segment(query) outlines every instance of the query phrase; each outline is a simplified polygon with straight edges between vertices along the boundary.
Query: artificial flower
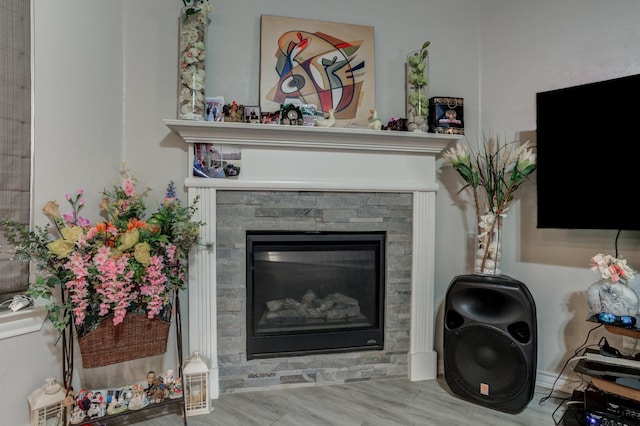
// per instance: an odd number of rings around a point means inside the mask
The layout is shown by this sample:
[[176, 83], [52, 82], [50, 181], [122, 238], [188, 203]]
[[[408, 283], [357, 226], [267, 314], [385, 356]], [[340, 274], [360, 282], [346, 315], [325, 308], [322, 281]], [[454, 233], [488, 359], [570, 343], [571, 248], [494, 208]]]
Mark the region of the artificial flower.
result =
[[180, 79], [179, 104], [180, 118], [192, 120], [203, 120], [205, 112], [205, 81], [206, 75], [204, 71], [206, 55], [206, 29], [209, 23], [209, 13], [213, 11], [213, 7], [208, 0], [183, 0], [182, 18], [180, 27], [179, 48], [181, 53], [179, 57]]
[[492, 240], [500, 226], [501, 218], [505, 216], [511, 203], [515, 198], [515, 194], [520, 186], [536, 168], [536, 157], [528, 141], [522, 144], [518, 144], [514, 141], [502, 143], [496, 138], [492, 137], [484, 140], [477, 152], [462, 142], [458, 142], [455, 146], [444, 152], [443, 157], [457, 172], [466, 184], [458, 192], [471, 188], [478, 227], [480, 265], [476, 264], [476, 270], [483, 272], [487, 269], [487, 261], [493, 257], [493, 261], [497, 262], [498, 242]]
[[61, 216], [59, 212], [59, 206], [56, 202], [52, 201], [48, 201], [42, 210], [44, 215], [51, 219], [52, 220], [57, 219], [61, 219]]
[[66, 258], [72, 252], [75, 245], [73, 241], [63, 239], [59, 239], [55, 241], [47, 244], [47, 248], [55, 255], [59, 258]]
[[408, 74], [407, 81], [409, 85], [408, 89], [410, 92], [407, 97], [407, 102], [411, 110], [407, 113], [411, 116], [410, 121], [412, 121], [417, 117], [427, 117], [428, 113], [428, 104], [426, 95], [424, 89], [428, 83], [428, 79], [425, 74], [426, 66], [426, 59], [428, 55], [428, 47], [431, 41], [425, 41], [419, 50], [408, 56], [407, 67]]
[[621, 282], [626, 285], [635, 277], [635, 271], [627, 264], [627, 260], [614, 257], [610, 255], [597, 254], [591, 258], [590, 265], [591, 271], [598, 271], [603, 279], [609, 279], [614, 282]]
[[[72, 320], [80, 338], [101, 321], [109, 319], [116, 325], [122, 322], [128, 313], [141, 313], [153, 318], [170, 312], [171, 298], [174, 291], [186, 288], [186, 270], [189, 250], [198, 243], [201, 222], [192, 220], [198, 199], [190, 206], [184, 207], [175, 196], [174, 182], [169, 182], [165, 197], [147, 224], [145, 199], [151, 188], [139, 192], [136, 187], [137, 181], [123, 164], [120, 181], [110, 191], [104, 190], [100, 207], [108, 219], [92, 225], [77, 214], [84, 206], [83, 191], [79, 190], [75, 196], [65, 195], [72, 212], [60, 215], [59, 206], [55, 201], [49, 201], [42, 210], [52, 223], [52, 227], [37, 227], [32, 232], [24, 225], [5, 218], [1, 220], [8, 241], [16, 245], [14, 258], [35, 262], [39, 274], [30, 286], [28, 294], [54, 301], [47, 308], [54, 327], [62, 333]], [[60, 289], [62, 298], [57, 299]]]
[[151, 248], [147, 242], [143, 242], [135, 245], [134, 250], [134, 258], [140, 263], [144, 266], [149, 266], [151, 258], [150, 252]]
[[65, 240], [76, 242], [80, 237], [83, 233], [83, 229], [81, 226], [73, 225], [72, 226], [64, 228], [61, 229], [60, 232]]
[[135, 246], [138, 243], [140, 236], [138, 229], [134, 228], [135, 229], [128, 230], [122, 235], [120, 240], [121, 242], [119, 246], [117, 247], [120, 252], [124, 252]]
[[207, 15], [213, 11], [213, 5], [207, 0], [183, 0], [183, 22], [184, 22], [190, 19], [199, 21], [204, 23], [208, 19]]

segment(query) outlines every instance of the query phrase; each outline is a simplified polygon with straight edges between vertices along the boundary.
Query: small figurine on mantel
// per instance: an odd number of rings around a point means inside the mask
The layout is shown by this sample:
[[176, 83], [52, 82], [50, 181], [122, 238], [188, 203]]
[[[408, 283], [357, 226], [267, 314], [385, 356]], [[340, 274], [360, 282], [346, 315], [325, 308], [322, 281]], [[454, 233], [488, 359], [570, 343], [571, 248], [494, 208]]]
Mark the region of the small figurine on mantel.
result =
[[380, 118], [378, 117], [377, 112], [375, 109], [370, 109], [370, 112], [368, 128], [370, 129], [377, 130], [381, 130], [382, 126], [382, 122]]
[[316, 126], [321, 127], [333, 127], [335, 124], [335, 110], [333, 109], [329, 109], [328, 114], [328, 118], [320, 117], [319, 116], [316, 120]]
[[407, 119], [405, 118], [399, 118], [391, 117], [387, 125], [388, 126], [382, 126], [382, 130], [403, 131], [407, 131]]

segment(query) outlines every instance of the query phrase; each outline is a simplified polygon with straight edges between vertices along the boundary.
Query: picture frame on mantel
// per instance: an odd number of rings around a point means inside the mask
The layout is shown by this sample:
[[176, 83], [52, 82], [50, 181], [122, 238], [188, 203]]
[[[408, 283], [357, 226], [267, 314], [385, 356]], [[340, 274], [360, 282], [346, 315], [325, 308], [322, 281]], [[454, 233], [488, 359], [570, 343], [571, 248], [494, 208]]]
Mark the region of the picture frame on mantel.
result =
[[328, 113], [330, 109], [335, 109], [336, 127], [367, 127], [369, 110], [375, 108], [375, 71], [374, 26], [369, 26], [267, 15], [261, 15], [260, 64], [260, 107], [263, 114], [279, 111], [281, 105], [293, 103], [314, 105], [321, 114]]
[[205, 109], [206, 113], [205, 117], [206, 121], [211, 121], [220, 122], [224, 121], [224, 115], [223, 111], [224, 105], [224, 97], [220, 96], [213, 97], [206, 97], [205, 100], [206, 107]]
[[244, 115], [245, 117], [244, 122], [247, 123], [260, 123], [261, 116], [260, 107], [255, 105], [245, 105], [244, 108]]

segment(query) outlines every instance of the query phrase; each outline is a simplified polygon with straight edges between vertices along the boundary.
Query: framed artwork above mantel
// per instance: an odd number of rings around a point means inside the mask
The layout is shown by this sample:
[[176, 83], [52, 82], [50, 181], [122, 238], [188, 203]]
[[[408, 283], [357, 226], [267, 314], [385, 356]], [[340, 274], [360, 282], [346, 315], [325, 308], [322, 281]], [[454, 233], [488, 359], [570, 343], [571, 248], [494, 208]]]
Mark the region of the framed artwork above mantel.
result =
[[375, 108], [374, 30], [372, 26], [357, 25], [268, 15], [261, 15], [260, 73], [260, 108], [263, 113], [279, 111], [283, 104], [313, 105], [322, 117], [331, 109], [335, 110], [336, 127], [366, 127], [370, 110]]

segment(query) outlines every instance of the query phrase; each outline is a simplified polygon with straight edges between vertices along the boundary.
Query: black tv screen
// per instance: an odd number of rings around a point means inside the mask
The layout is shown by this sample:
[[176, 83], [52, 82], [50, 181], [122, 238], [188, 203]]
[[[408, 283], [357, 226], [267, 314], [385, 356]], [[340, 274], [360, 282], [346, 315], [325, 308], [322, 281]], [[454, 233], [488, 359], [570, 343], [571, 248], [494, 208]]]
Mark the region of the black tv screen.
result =
[[640, 74], [625, 77], [536, 93], [537, 127], [537, 228], [640, 230], [640, 215], [633, 206], [635, 197], [640, 193], [640, 138], [639, 134], [640, 112]]

